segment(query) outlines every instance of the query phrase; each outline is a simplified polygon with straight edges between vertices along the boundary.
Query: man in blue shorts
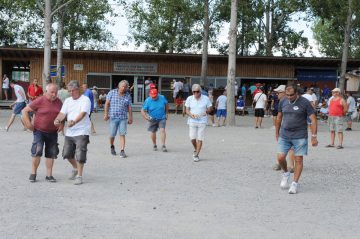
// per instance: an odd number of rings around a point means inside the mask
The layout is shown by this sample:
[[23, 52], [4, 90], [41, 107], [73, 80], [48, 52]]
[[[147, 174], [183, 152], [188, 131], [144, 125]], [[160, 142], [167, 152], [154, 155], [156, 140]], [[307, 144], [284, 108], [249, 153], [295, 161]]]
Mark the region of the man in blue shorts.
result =
[[276, 138], [278, 142], [278, 162], [284, 172], [282, 178], [280, 185], [281, 189], [287, 189], [289, 186], [288, 181], [290, 177], [290, 173], [287, 167], [286, 156], [290, 149], [293, 148], [296, 162], [296, 165], [294, 175], [294, 180], [292, 183], [288, 192], [291, 194], [296, 194], [298, 190], [298, 183], [303, 167], [303, 156], [307, 155], [308, 147], [308, 142], [307, 117], [309, 117], [312, 122], [310, 126], [312, 134], [311, 141], [312, 146], [317, 146], [318, 143], [317, 138], [317, 121], [314, 109], [308, 100], [298, 95], [297, 86], [295, 85], [288, 85], [285, 90], [286, 96], [279, 102], [278, 115], [276, 120], [275, 131]]
[[110, 138], [111, 154], [116, 155], [114, 144], [115, 137], [118, 133], [120, 136], [120, 158], [124, 158], [127, 157], [124, 150], [125, 146], [125, 137], [127, 133], [127, 124], [132, 124], [133, 117], [132, 114], [132, 102], [130, 94], [128, 92], [129, 83], [125, 80], [122, 80], [118, 85], [118, 89], [114, 89], [110, 91], [107, 95], [105, 104], [104, 117], [105, 122], [110, 119]]
[[167, 149], [165, 145], [166, 135], [165, 129], [166, 123], [168, 116], [168, 112], [169, 108], [167, 99], [162, 95], [158, 94], [157, 89], [150, 89], [149, 96], [145, 101], [141, 110], [141, 113], [145, 120], [149, 121], [148, 129], [151, 133], [151, 138], [153, 145], [153, 150], [157, 152], [156, 133], [160, 127], [160, 139], [162, 146], [162, 151], [167, 153]]
[[[21, 112], [26, 106], [27, 99], [26, 98], [25, 92], [22, 86], [18, 85], [13, 79], [10, 83], [11, 88], [13, 88], [16, 96], [16, 101], [12, 104], [10, 106], [13, 110], [13, 112], [8, 122], [7, 126], [5, 126], [5, 130], [8, 131], [15, 119], [16, 115], [21, 115]], [[22, 124], [24, 125], [23, 121], [21, 119]], [[24, 128], [25, 130], [27, 129], [25, 128]]]
[[225, 126], [225, 124], [227, 113], [227, 94], [226, 90], [225, 90], [222, 95], [221, 95], [217, 98], [215, 108], [217, 109], [216, 111], [217, 125], [218, 127], [223, 126]]

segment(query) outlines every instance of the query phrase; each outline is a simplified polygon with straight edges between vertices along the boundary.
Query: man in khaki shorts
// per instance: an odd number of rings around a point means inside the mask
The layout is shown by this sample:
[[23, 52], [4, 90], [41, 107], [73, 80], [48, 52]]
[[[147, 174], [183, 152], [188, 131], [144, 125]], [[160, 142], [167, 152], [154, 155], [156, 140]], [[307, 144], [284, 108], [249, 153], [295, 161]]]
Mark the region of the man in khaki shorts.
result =
[[189, 116], [188, 120], [189, 130], [189, 134], [192, 144], [194, 148], [193, 158], [194, 162], [199, 162], [199, 154], [201, 150], [203, 139], [204, 141], [205, 130], [207, 123], [207, 114], [212, 110], [212, 104], [207, 96], [201, 94], [201, 86], [198, 84], [194, 84], [192, 87], [192, 91], [193, 95], [188, 97], [185, 103], [186, 110], [186, 114]]
[[343, 135], [345, 120], [345, 116], [347, 112], [347, 104], [343, 97], [341, 96], [339, 87], [334, 89], [332, 91], [332, 96], [329, 100], [329, 108], [328, 106], [329, 112], [329, 117], [328, 121], [330, 129], [330, 137], [331, 141], [329, 145], [325, 146], [329, 148], [334, 147], [335, 147], [335, 132], [336, 130], [338, 137], [338, 144], [336, 147], [338, 149], [343, 149]]

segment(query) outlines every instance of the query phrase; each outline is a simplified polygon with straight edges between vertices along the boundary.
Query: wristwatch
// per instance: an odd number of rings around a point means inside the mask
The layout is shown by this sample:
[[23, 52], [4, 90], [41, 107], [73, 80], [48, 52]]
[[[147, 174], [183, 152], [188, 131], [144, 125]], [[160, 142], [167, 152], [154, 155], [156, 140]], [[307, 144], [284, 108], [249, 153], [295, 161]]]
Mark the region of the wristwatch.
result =
[[318, 136], [316, 134], [312, 134], [312, 137], [316, 138]]

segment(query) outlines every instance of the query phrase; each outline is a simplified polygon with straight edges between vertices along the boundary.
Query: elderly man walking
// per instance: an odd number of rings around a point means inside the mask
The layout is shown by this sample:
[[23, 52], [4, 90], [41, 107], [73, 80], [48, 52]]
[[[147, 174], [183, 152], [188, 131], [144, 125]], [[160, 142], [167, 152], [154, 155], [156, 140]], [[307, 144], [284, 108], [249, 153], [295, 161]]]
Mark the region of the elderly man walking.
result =
[[82, 180], [84, 165], [87, 160], [87, 145], [90, 143], [89, 138], [91, 126], [90, 118], [89, 118], [91, 107], [91, 103], [88, 97], [81, 95], [78, 81], [72, 80], [68, 85], [68, 89], [71, 95], [72, 96], [65, 100], [60, 112], [54, 122], [55, 126], [59, 127], [66, 118], [67, 120], [67, 129], [65, 135], [65, 140], [63, 150], [63, 158], [69, 161], [73, 168], [72, 173], [69, 179], [74, 180], [74, 184], [79, 185], [83, 183], [83, 178]]
[[[36, 182], [37, 171], [43, 152], [44, 144], [45, 146], [46, 167], [47, 171], [45, 180], [49, 182], [56, 182], [56, 180], [53, 176], [53, 171], [54, 159], [56, 159], [59, 152], [58, 143], [58, 131], [62, 130], [63, 124], [56, 126], [54, 125], [54, 121], [60, 111], [62, 106], [62, 102], [57, 96], [58, 88], [56, 84], [51, 83], [46, 86], [46, 91], [44, 95], [39, 97], [22, 110], [24, 124], [29, 130], [33, 131], [33, 141], [31, 149], [32, 163], [32, 168], [29, 180], [31, 182]], [[30, 116], [31, 111], [37, 114], [32, 123]]]
[[117, 134], [120, 135], [120, 158], [124, 158], [127, 157], [124, 150], [125, 148], [125, 137], [127, 133], [127, 125], [132, 123], [133, 119], [132, 110], [131, 97], [127, 90], [128, 90], [129, 84], [126, 80], [122, 80], [118, 85], [118, 89], [114, 89], [110, 91], [107, 95], [105, 104], [104, 117], [105, 122], [110, 119], [110, 147], [112, 155], [116, 155], [114, 144], [115, 137]]
[[345, 116], [347, 112], [348, 108], [347, 104], [345, 100], [341, 95], [340, 90], [339, 88], [334, 88], [332, 91], [332, 96], [329, 100], [328, 102], [329, 108], [328, 106], [329, 114], [328, 122], [330, 129], [330, 144], [325, 147], [335, 147], [335, 132], [337, 132], [338, 136], [338, 144], [337, 149], [343, 149], [343, 135], [345, 120]]
[[212, 110], [212, 104], [207, 96], [201, 94], [202, 90], [200, 84], [194, 84], [192, 87], [192, 91], [193, 95], [188, 97], [185, 103], [186, 110], [186, 114], [188, 115], [189, 134], [191, 142], [194, 148], [193, 157], [194, 162], [198, 162], [200, 160], [199, 156], [202, 146], [204, 139], [205, 134], [205, 130], [207, 123], [208, 119], [207, 118], [207, 114]]
[[285, 91], [286, 97], [279, 102], [278, 115], [276, 120], [275, 133], [276, 139], [278, 142], [278, 162], [284, 172], [281, 181], [280, 186], [283, 190], [289, 188], [288, 181], [290, 177], [290, 173], [287, 166], [286, 156], [290, 149], [293, 148], [296, 162], [296, 165], [294, 175], [294, 179], [289, 190], [289, 194], [296, 194], [298, 191], [298, 182], [300, 178], [303, 167], [303, 156], [308, 154], [308, 141], [307, 118], [308, 116], [312, 123], [310, 127], [312, 132], [311, 141], [312, 146], [317, 146], [318, 143], [317, 138], [317, 121], [314, 109], [308, 100], [303, 97], [299, 96], [296, 85], [288, 85]]
[[151, 134], [151, 138], [153, 145], [153, 150], [155, 151], [157, 150], [156, 135], [157, 130], [160, 128], [160, 139], [162, 147], [162, 152], [168, 152], [165, 144], [166, 138], [166, 133], [165, 129], [168, 116], [168, 112], [169, 108], [167, 99], [162, 95], [158, 94], [157, 89], [151, 89], [149, 95], [150, 95], [145, 101], [141, 110], [141, 115], [142, 113], [143, 118], [149, 122], [148, 126], [148, 130]]

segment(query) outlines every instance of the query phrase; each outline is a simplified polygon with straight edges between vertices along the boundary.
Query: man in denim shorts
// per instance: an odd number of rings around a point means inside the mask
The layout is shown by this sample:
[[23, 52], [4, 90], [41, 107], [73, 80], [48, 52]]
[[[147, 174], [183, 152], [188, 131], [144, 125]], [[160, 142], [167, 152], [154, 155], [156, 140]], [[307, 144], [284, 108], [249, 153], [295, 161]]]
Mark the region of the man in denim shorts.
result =
[[67, 122], [67, 129], [65, 134], [65, 138], [63, 150], [63, 158], [68, 160], [73, 167], [71, 175], [69, 179], [74, 181], [75, 186], [83, 183], [83, 178], [82, 180], [84, 165], [87, 160], [87, 145], [90, 143], [89, 138], [91, 126], [90, 118], [89, 118], [91, 107], [91, 103], [88, 97], [80, 94], [80, 87], [78, 81], [73, 80], [69, 82], [68, 87], [71, 96], [65, 100], [60, 112], [54, 122], [55, 126], [59, 126], [66, 118]]
[[296, 194], [298, 190], [298, 183], [303, 167], [303, 156], [307, 155], [308, 147], [308, 142], [307, 117], [309, 117], [312, 122], [310, 126], [312, 134], [311, 141], [312, 146], [317, 146], [318, 143], [317, 138], [317, 122], [314, 109], [309, 101], [303, 97], [299, 96], [296, 85], [287, 85], [285, 92], [287, 97], [282, 99], [279, 104], [278, 115], [276, 120], [275, 131], [276, 138], [278, 142], [278, 162], [284, 172], [281, 181], [280, 186], [283, 190], [289, 188], [288, 181], [290, 177], [290, 173], [287, 167], [286, 156], [290, 149], [293, 148], [296, 162], [296, 165], [294, 175], [294, 179], [288, 192], [291, 194]]
[[141, 113], [144, 119], [148, 121], [149, 123], [148, 129], [151, 133], [151, 139], [153, 143], [153, 150], [155, 151], [157, 150], [156, 137], [156, 132], [160, 127], [160, 138], [162, 146], [162, 151], [167, 153], [167, 149], [165, 145], [166, 135], [165, 129], [166, 123], [168, 116], [168, 112], [169, 108], [167, 99], [162, 95], [158, 94], [157, 89], [151, 89], [149, 93], [150, 97], [146, 99], [141, 110]]
[[110, 147], [112, 155], [116, 155], [114, 144], [115, 137], [118, 133], [120, 136], [120, 158], [124, 158], [127, 157], [124, 150], [125, 148], [125, 137], [127, 133], [127, 124], [132, 124], [133, 117], [132, 114], [132, 110], [131, 97], [128, 91], [129, 84], [126, 80], [122, 80], [118, 85], [118, 89], [114, 89], [110, 91], [107, 95], [105, 104], [104, 115], [104, 120], [106, 121], [110, 119]]
[[[22, 110], [26, 107], [26, 103], [27, 101], [26, 97], [25, 92], [22, 86], [18, 85], [13, 79], [10, 83], [11, 88], [13, 88], [16, 96], [16, 100], [12, 105], [11, 103], [10, 107], [13, 108], [13, 112], [11, 116], [5, 129], [7, 131], [9, 130], [15, 119], [16, 115], [20, 115]], [[23, 121], [21, 119], [21, 121], [23, 125]]]
[[185, 103], [186, 110], [186, 114], [190, 117], [188, 119], [189, 131], [189, 135], [192, 144], [194, 148], [193, 157], [194, 162], [198, 162], [200, 160], [199, 156], [202, 146], [203, 140], [204, 142], [205, 130], [208, 121], [207, 114], [212, 110], [212, 104], [207, 96], [200, 94], [202, 90], [200, 84], [194, 84], [192, 87], [192, 91], [193, 95], [188, 97]]
[[[47, 174], [46, 175], [45, 180], [49, 182], [56, 182], [56, 179], [52, 175], [54, 159], [56, 159], [59, 152], [58, 145], [58, 131], [63, 129], [63, 125], [55, 126], [54, 121], [60, 111], [62, 106], [62, 102], [57, 96], [58, 88], [56, 84], [51, 83], [46, 86], [46, 91], [44, 95], [39, 97], [26, 107], [23, 110], [23, 120], [26, 127], [33, 132], [34, 137], [31, 149], [32, 163], [32, 168], [29, 180], [31, 182], [35, 182], [36, 180], [38, 166], [39, 166], [44, 146], [45, 144], [45, 153]], [[33, 124], [29, 114], [33, 112], [37, 115], [34, 117]]]

